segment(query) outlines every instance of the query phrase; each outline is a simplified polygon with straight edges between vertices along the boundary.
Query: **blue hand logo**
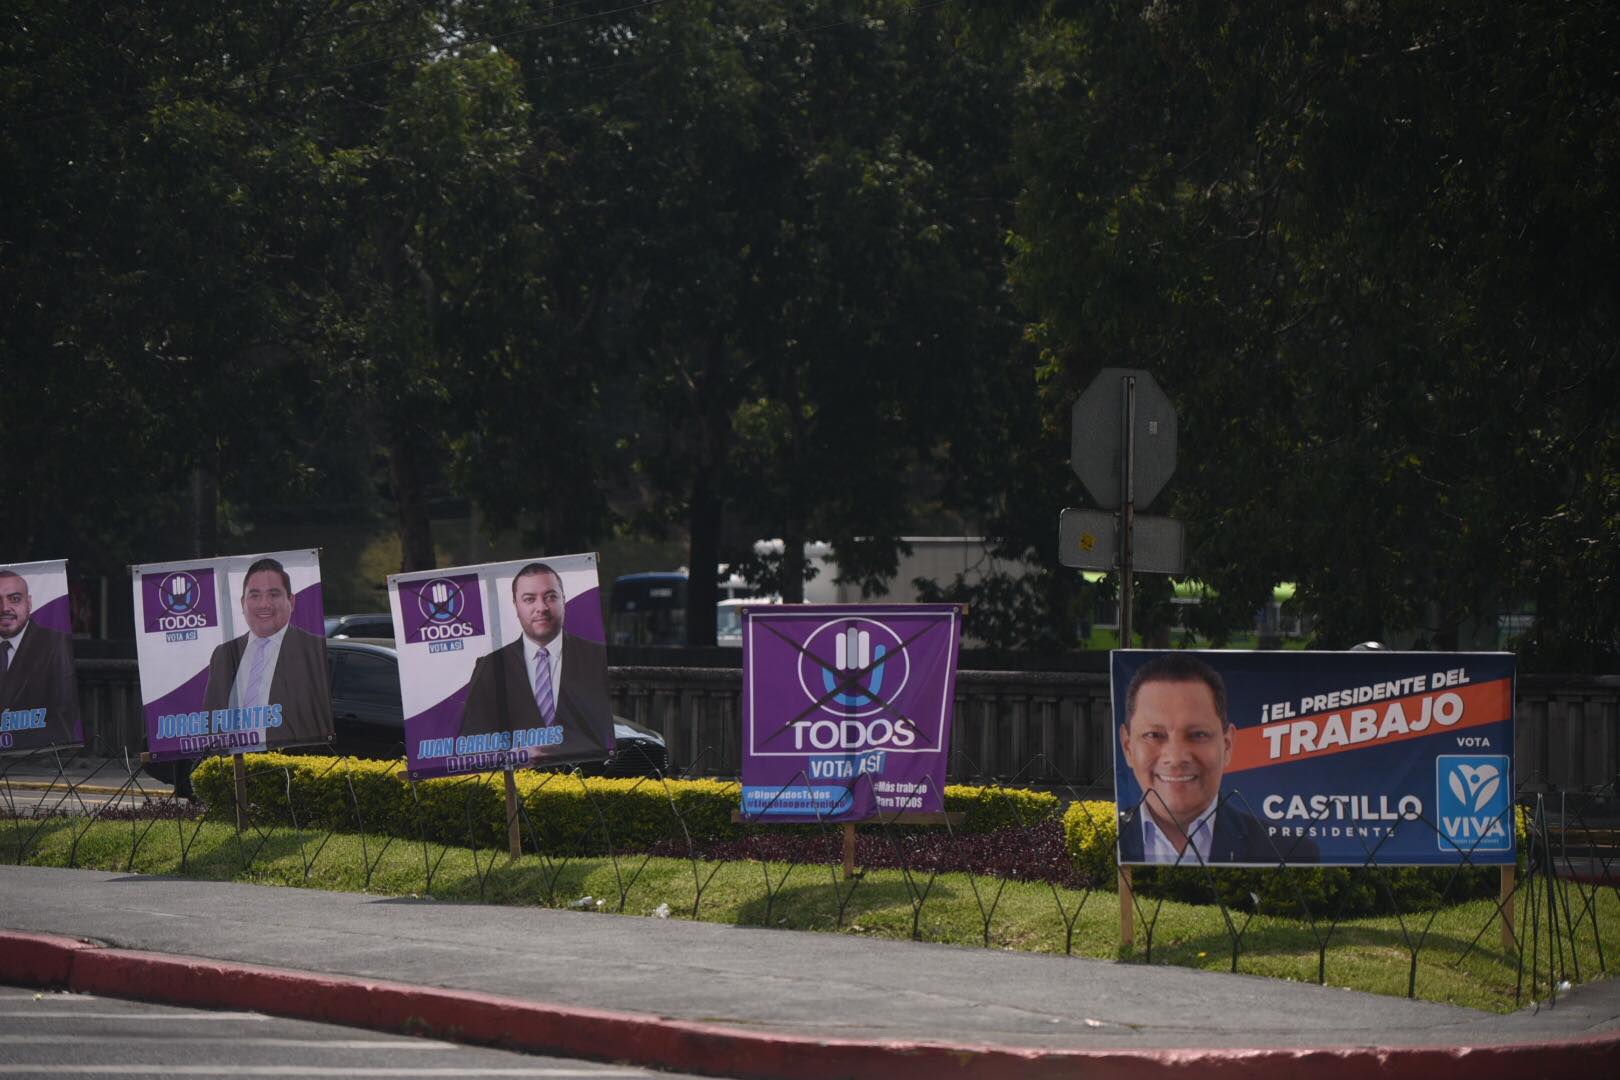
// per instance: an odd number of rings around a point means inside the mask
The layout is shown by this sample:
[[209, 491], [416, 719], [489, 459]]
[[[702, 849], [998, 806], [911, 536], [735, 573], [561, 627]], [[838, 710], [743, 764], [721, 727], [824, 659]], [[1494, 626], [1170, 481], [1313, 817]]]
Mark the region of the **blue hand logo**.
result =
[[[838, 692], [832, 700], [843, 707], [863, 707], [878, 700], [877, 695], [881, 694], [885, 667], [883, 660], [887, 653], [886, 645], [880, 643], [873, 650], [870, 632], [850, 627], [835, 637], [835, 667], [838, 672], [859, 672], [867, 668], [874, 659], [878, 662], [871, 672], [867, 692], [850, 693]], [[825, 691], [831, 693], [838, 689], [841, 681], [846, 685], [858, 685], [858, 674], [854, 680], [838, 680], [834, 670], [822, 665], [822, 680]]]

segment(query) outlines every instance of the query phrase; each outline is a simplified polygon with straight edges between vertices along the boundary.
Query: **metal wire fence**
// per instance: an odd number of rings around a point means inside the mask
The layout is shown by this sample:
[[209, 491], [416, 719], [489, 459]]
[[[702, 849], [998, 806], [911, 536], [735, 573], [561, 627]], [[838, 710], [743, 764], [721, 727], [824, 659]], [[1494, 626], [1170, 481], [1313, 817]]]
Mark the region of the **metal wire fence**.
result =
[[[769, 824], [769, 814], [734, 817], [736, 833], [720, 841], [685, 810], [668, 775], [643, 776], [630, 789], [652, 791], [661, 821], [639, 822], [633, 838], [616, 828], [601, 795], [577, 770], [538, 776], [539, 790], [578, 790], [589, 808], [587, 836], [562, 842], [535, 820], [525, 799], [502, 798], [509, 776], [494, 772], [441, 780], [430, 811], [423, 786], [408, 779], [401, 759], [383, 774], [406, 789], [404, 817], [369, 812], [351, 770], [342, 769], [342, 809], [313, 798], [288, 764], [270, 784], [258, 767], [254, 786], [234, 785], [228, 807], [194, 807], [144, 776], [138, 758], [106, 759], [88, 773], [71, 773], [57, 752], [0, 758], [0, 857], [21, 864], [36, 856], [46, 828], [68, 830], [67, 866], [81, 866], [81, 842], [99, 822], [128, 820], [129, 837], [122, 868], [132, 870], [155, 829], [174, 829], [183, 873], [210, 818], [234, 821], [234, 859], [250, 871], [274, 840], [290, 835], [307, 881], [340, 834], [357, 838], [364, 887], [370, 889], [387, 853], [404, 844], [420, 852], [420, 895], [434, 896], [448, 858], [469, 859], [480, 899], [488, 899], [498, 861], [518, 852], [532, 857], [539, 871], [534, 903], [567, 906], [563, 871], [577, 859], [605, 860], [613, 872], [612, 910], [625, 912], [630, 894], [656, 858], [682, 859], [688, 864], [694, 901], [684, 917], [700, 918], [706, 894], [726, 866], [746, 861], [758, 864], [760, 921], [770, 926], [791, 882], [819, 881], [841, 929], [868, 874], [840, 872], [839, 850], [852, 851], [843, 824], [825, 816], [793, 828]], [[1500, 872], [1459, 847], [1455, 865], [1420, 874], [1379, 861], [1384, 840], [1374, 837], [1359, 864], [1329, 869], [1298, 860], [1290, 844], [1278, 844], [1273, 868], [1236, 870], [1206, 863], [1193, 846], [1184, 865], [1139, 870], [1120, 903], [1141, 941], [1127, 956], [1152, 964], [1167, 902], [1198, 899], [1218, 909], [1232, 972], [1242, 971], [1258, 915], [1290, 917], [1315, 942], [1317, 982], [1329, 982], [1334, 951], [1351, 919], [1370, 913], [1393, 916], [1408, 966], [1407, 996], [1416, 996], [1419, 957], [1434, 945], [1441, 910], [1481, 896], [1482, 884]], [[1615, 816], [1620, 777], [1592, 789], [1520, 791], [1520, 857], [1470, 938], [1449, 962], [1458, 967], [1473, 953], [1500, 948], [1517, 973], [1515, 1000], [1552, 1001], [1564, 986], [1608, 972], [1599, 897], [1607, 890], [1620, 900], [1620, 850]], [[951, 816], [941, 816], [928, 843], [918, 842], [919, 827], [894, 814], [866, 821], [862, 861], [897, 870], [916, 939], [943, 873], [964, 873], [986, 947], [1006, 891], [1014, 882], [1043, 881], [1069, 954], [1082, 912], [1116, 894], [1111, 852], [1064, 850], [1039, 873], [1014, 857], [1026, 847], [965, 832]], [[1037, 821], [1020, 784], [1027, 775], [1041, 775], [1078, 832], [1110, 842], [1118, 823], [1110, 784], [1071, 781], [1038, 755], [1015, 775], [983, 786], [1009, 830], [1057, 829], [1049, 805]], [[318, 787], [349, 759], [309, 759]], [[1410, 814], [1400, 826], [1441, 832], [1436, 821]], [[490, 828], [490, 804], [505, 805], [505, 833]], [[1594, 941], [1595, 973], [1571, 942]], [[459, 809], [458, 836], [448, 835], [442, 807]], [[785, 785], [777, 797], [808, 781], [803, 775]], [[731, 780], [726, 789], [741, 804], [741, 785]], [[789, 828], [796, 842], [776, 843]]]

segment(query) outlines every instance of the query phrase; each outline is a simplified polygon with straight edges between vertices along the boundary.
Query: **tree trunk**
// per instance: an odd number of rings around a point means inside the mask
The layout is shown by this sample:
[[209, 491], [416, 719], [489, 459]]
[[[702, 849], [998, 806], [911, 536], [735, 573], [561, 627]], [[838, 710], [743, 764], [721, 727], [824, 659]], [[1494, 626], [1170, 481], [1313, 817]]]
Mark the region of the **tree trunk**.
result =
[[[805, 595], [805, 546], [807, 527], [801, 503], [795, 500], [789, 503], [791, 508], [783, 525], [783, 554], [781, 568], [781, 594], [784, 603], [803, 603]], [[800, 391], [797, 369], [787, 374], [782, 392], [788, 420], [789, 444], [789, 476], [796, 480], [804, 475], [805, 446], [808, 438]]]
[[390, 475], [396, 507], [402, 554], [401, 573], [435, 568], [436, 562], [431, 532], [431, 524], [417, 449], [408, 436], [396, 434], [390, 444]]
[[714, 490], [709, 469], [700, 466], [693, 480], [689, 520], [689, 542], [686, 623], [687, 645], [692, 646], [714, 646], [716, 642], [716, 608], [718, 589], [716, 578], [723, 508], [718, 493]]
[[198, 559], [218, 555], [218, 490], [217, 475], [212, 468], [197, 466], [192, 471], [191, 479], [192, 555]]
[[793, 514], [785, 525], [783, 533], [784, 546], [781, 573], [781, 593], [783, 602], [794, 604], [803, 603], [805, 598], [805, 530], [801, 515]]

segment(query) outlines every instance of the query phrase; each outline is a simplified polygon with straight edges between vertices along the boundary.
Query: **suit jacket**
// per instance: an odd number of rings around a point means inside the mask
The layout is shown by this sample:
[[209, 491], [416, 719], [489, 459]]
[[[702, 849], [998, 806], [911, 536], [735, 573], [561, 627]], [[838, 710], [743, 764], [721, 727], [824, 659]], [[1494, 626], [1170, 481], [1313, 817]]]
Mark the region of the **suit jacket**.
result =
[[[606, 690], [606, 646], [564, 633], [555, 722], [565, 730], [562, 744], [532, 748], [548, 761], [603, 760], [612, 746], [613, 723]], [[470, 682], [459, 731], [461, 735], [485, 734], [544, 726], [530, 686], [521, 638], [477, 660]]]
[[[1265, 826], [1233, 799], [1228, 799], [1216, 808], [1208, 864], [1243, 863], [1275, 865], [1285, 860], [1290, 864], [1318, 862], [1319, 854], [1316, 844], [1307, 838], [1270, 837]], [[1148, 812], [1144, 805], [1119, 811], [1119, 860], [1122, 864], [1143, 863], [1143, 841], [1140, 815]], [[1199, 865], [1196, 855], [1188, 853], [1178, 866]]]
[[40, 626], [30, 619], [10, 659], [6, 673], [0, 677], [0, 710], [46, 708], [45, 727], [14, 731], [12, 749], [21, 750], [82, 743], [78, 697], [70, 640], [65, 634]]
[[[333, 739], [334, 725], [326, 661], [325, 640], [293, 626], [288, 626], [270, 683], [268, 702], [282, 705], [282, 725], [266, 731], [268, 748], [329, 742]], [[203, 704], [209, 710], [229, 707], [231, 693], [250, 635], [244, 634], [220, 645], [212, 654]]]

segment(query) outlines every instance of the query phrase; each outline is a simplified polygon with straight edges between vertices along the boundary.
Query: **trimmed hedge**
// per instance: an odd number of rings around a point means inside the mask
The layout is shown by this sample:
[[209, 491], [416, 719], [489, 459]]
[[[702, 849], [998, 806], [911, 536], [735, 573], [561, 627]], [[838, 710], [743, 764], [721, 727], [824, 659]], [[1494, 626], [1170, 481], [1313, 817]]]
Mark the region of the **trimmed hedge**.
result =
[[[500, 772], [408, 783], [401, 762], [266, 753], [245, 756], [249, 801], [256, 824], [296, 825], [303, 828], [376, 832], [455, 845], [500, 847], [506, 844], [504, 780]], [[740, 838], [749, 827], [731, 821], [740, 803], [740, 787], [735, 781], [584, 778], [568, 773], [521, 770], [513, 774], [526, 817], [526, 843], [534, 842], [529, 829], [536, 831], [542, 851], [558, 855], [606, 852], [610, 843], [616, 850], [646, 850], [663, 841], [702, 843]], [[1060, 801], [1051, 794], [1026, 790], [950, 785], [944, 790], [946, 811], [966, 813], [962, 831], [984, 833], [1056, 817]], [[234, 817], [233, 769], [229, 758], [217, 757], [200, 762], [192, 776], [194, 790], [212, 818]]]
[[[1205, 904], [1219, 900], [1231, 908], [1285, 916], [1303, 916], [1302, 901], [1314, 916], [1388, 914], [1391, 894], [1402, 912], [1498, 895], [1500, 876], [1497, 867], [1380, 867], [1377, 874], [1350, 867], [1290, 867], [1285, 870], [1252, 868], [1150, 867], [1133, 867], [1132, 886], [1142, 896]], [[1073, 802], [1064, 816], [1065, 845], [1079, 872], [1097, 886], [1113, 890], [1117, 884], [1118, 811], [1112, 801]], [[1515, 807], [1520, 853], [1528, 848], [1528, 819], [1523, 807]]]

